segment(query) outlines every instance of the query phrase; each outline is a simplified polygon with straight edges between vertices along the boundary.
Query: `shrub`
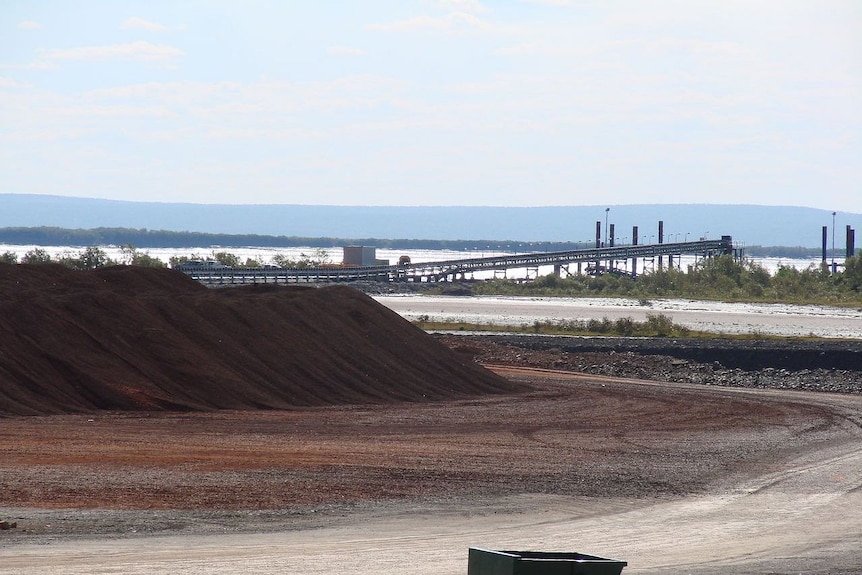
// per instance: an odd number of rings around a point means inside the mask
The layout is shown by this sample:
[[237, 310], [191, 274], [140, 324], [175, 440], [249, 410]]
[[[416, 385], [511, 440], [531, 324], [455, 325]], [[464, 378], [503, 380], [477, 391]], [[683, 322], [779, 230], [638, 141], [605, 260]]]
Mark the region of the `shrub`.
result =
[[648, 331], [659, 337], [666, 337], [672, 335], [674, 331], [674, 325], [672, 320], [669, 316], [662, 314], [646, 314], [646, 327]]
[[36, 248], [27, 252], [26, 252], [22, 258], [21, 262], [27, 264], [36, 264], [51, 263], [53, 258], [44, 250], [40, 248]]
[[614, 323], [614, 332], [620, 335], [625, 336], [630, 336], [634, 333], [635, 329], [635, 324], [634, 320], [630, 317], [626, 317], [617, 319]]

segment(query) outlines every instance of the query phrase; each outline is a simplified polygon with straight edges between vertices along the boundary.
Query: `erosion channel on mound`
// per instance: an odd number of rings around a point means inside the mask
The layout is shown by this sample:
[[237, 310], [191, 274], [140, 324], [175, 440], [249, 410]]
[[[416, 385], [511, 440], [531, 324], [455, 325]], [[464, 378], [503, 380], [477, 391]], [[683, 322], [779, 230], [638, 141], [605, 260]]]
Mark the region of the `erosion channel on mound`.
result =
[[82, 272], [53, 265], [0, 265], [0, 416], [91, 412], [97, 410], [161, 410], [280, 409], [310, 406], [434, 401], [517, 391], [519, 387], [455, 353], [396, 314], [355, 289], [343, 286], [315, 288], [258, 285], [220, 290], [207, 289], [176, 271], [125, 266]]

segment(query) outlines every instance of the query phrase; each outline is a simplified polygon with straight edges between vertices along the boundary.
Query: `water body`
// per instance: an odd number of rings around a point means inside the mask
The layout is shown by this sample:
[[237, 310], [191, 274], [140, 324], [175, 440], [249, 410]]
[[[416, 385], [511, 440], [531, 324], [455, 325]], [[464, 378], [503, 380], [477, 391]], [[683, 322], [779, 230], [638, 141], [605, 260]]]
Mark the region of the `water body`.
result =
[[[213, 246], [209, 248], [150, 248], [137, 250], [168, 263], [171, 257], [189, 257], [212, 260], [214, 253], [225, 251], [235, 255], [242, 261], [252, 259], [268, 264], [274, 256], [281, 255], [290, 259], [301, 259], [304, 255], [316, 257], [320, 249], [312, 247], [279, 248], [275, 247], [225, 247]], [[408, 255], [413, 263], [419, 263], [504, 255], [510, 253], [488, 250], [463, 251], [410, 249], [404, 250], [377, 249], [377, 258], [395, 264], [402, 255]], [[86, 246], [45, 246], [0, 244], [0, 253], [10, 252], [18, 254], [19, 259], [35, 248], [44, 250], [54, 258], [68, 256], [76, 257]], [[750, 258], [773, 274], [782, 266], [792, 267], [801, 270], [820, 265], [820, 258], [799, 258]], [[504, 276], [502, 272], [497, 272], [497, 277], [522, 278], [536, 278], [536, 269], [509, 269]], [[649, 272], [658, 269], [657, 257], [638, 260], [638, 272]], [[694, 256], [673, 257], [674, 267], [684, 270], [697, 262]], [[329, 262], [334, 263], [341, 262], [343, 258], [342, 247], [323, 249]], [[123, 255], [118, 246], [101, 247], [113, 260], [122, 261]], [[472, 279], [486, 279], [494, 277], [494, 272], [477, 272]], [[538, 269], [538, 276], [553, 273], [553, 266], [543, 266]], [[616, 265], [625, 270], [630, 270], [631, 262], [619, 261]], [[576, 272], [576, 263], [570, 266], [572, 274]], [[665, 257], [662, 263], [666, 267], [669, 260]], [[843, 259], [835, 259], [836, 263], [843, 264]]]
[[[733, 334], [758, 333], [783, 336], [809, 336], [862, 339], [862, 309], [856, 309], [822, 306], [797, 306], [782, 304], [748, 304], [671, 299], [650, 301], [648, 306], [636, 300], [597, 298], [555, 298], [449, 297], [383, 296], [375, 299], [408, 319], [413, 320], [425, 315], [432, 319], [496, 325], [530, 325], [537, 321], [557, 321], [630, 318], [643, 322], [648, 314], [659, 313], [670, 316], [675, 323], [699, 331]], [[176, 256], [212, 257], [214, 252], [226, 251], [236, 255], [243, 261], [249, 258], [266, 263], [279, 254], [291, 259], [318, 254], [318, 248], [306, 247], [287, 248], [261, 247], [228, 248], [212, 247], [207, 249], [197, 248], [155, 248], [139, 250], [166, 262]], [[394, 250], [378, 249], [377, 257], [395, 264], [400, 256], [407, 255], [416, 263], [501, 255], [505, 253], [492, 251], [414, 250]], [[773, 274], [781, 265], [804, 269], [820, 263], [819, 259], [792, 259], [764, 258], [754, 260]], [[85, 248], [73, 246], [40, 247], [53, 257], [76, 256]], [[11, 251], [21, 256], [38, 246], [0, 245], [0, 253]], [[537, 270], [507, 270], [506, 275], [510, 278], [535, 277]], [[342, 248], [324, 250], [330, 262], [341, 262]], [[118, 247], [102, 247], [111, 259], [122, 260], [123, 254]], [[639, 270], [655, 269], [657, 262], [639, 261]], [[694, 258], [684, 257], [680, 264], [683, 269], [694, 262]], [[475, 279], [494, 277], [494, 272], [476, 273]], [[538, 270], [539, 275], [552, 273], [552, 267], [546, 266]]]

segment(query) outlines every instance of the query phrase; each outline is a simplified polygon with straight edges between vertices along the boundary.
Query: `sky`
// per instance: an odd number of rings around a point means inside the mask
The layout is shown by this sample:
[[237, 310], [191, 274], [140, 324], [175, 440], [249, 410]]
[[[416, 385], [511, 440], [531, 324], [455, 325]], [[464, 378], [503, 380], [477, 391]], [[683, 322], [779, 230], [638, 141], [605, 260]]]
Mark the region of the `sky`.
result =
[[698, 203], [789, 205], [862, 213], [862, 3], [858, 0], [498, 0], [229, 1], [225, 0], [0, 0], [0, 190], [7, 193], [45, 194], [141, 201], [243, 204], [545, 206]]

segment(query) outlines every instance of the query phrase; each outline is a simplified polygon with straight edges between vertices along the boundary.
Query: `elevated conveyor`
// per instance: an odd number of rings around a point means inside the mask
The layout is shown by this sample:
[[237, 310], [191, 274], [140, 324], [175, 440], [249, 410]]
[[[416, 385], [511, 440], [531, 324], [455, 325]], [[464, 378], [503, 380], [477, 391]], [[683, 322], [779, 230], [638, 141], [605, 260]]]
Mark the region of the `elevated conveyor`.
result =
[[563, 266], [572, 263], [594, 263], [599, 265], [603, 262], [669, 256], [692, 255], [703, 257], [734, 253], [731, 236], [722, 236], [722, 239], [640, 245], [629, 245], [560, 251], [460, 259], [399, 265], [349, 267], [320, 267], [272, 269], [266, 268], [199, 270], [182, 270], [194, 279], [206, 284], [293, 283], [323, 283], [361, 281], [421, 281], [430, 282], [452, 280], [478, 272], [536, 268], [543, 266]]

